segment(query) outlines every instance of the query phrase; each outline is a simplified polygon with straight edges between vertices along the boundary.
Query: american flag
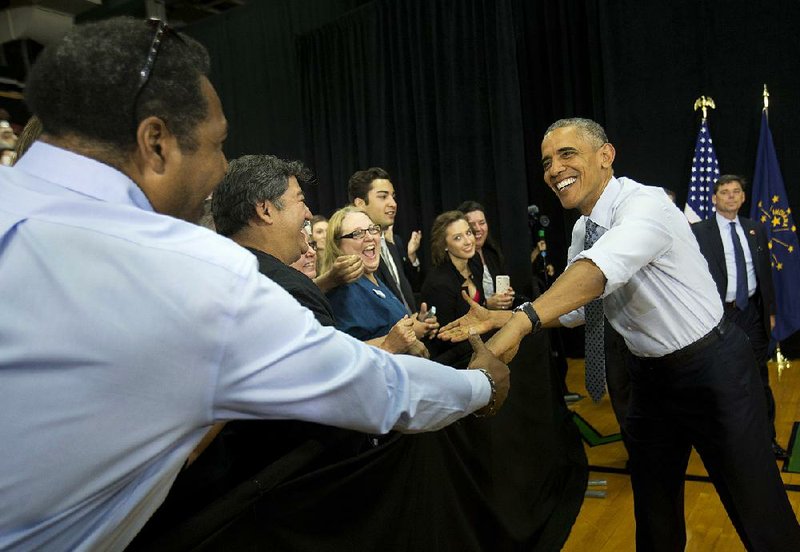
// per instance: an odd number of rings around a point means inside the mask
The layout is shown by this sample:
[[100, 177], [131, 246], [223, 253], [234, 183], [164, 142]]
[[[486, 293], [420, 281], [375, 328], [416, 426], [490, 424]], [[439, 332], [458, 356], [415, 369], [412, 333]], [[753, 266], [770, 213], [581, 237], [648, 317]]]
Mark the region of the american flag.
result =
[[715, 211], [711, 198], [715, 181], [719, 178], [720, 172], [710, 133], [706, 119], [703, 117], [697, 138], [692, 161], [691, 176], [684, 213], [690, 223], [698, 222], [712, 217]]

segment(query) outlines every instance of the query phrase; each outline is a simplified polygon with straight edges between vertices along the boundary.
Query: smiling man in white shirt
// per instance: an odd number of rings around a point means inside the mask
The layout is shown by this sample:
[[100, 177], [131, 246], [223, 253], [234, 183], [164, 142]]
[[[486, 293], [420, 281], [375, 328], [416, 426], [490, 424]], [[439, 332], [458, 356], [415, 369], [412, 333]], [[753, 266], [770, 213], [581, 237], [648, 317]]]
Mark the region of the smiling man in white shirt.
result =
[[[523, 336], [544, 326], [590, 324], [592, 317], [605, 315], [638, 360], [631, 372], [631, 396], [626, 421], [635, 510], [637, 548], [642, 551], [683, 550], [686, 541], [683, 502], [684, 477], [691, 448], [696, 447], [746, 548], [754, 550], [782, 550], [791, 543], [800, 543], [800, 528], [789, 503], [767, 438], [765, 405], [751, 347], [741, 329], [723, 319], [721, 300], [687, 221], [661, 188], [644, 186], [627, 178], [614, 178], [612, 166], [616, 153], [599, 124], [587, 119], [561, 119], [548, 128], [541, 146], [545, 182], [566, 209], [578, 209], [582, 215], [573, 228], [570, 265], [545, 294], [515, 312], [489, 311], [473, 304], [469, 314], [441, 330], [442, 338], [461, 339], [468, 327], [481, 332], [502, 327], [487, 345], [498, 355], [513, 349]], [[589, 304], [602, 297], [601, 309], [590, 317]]]

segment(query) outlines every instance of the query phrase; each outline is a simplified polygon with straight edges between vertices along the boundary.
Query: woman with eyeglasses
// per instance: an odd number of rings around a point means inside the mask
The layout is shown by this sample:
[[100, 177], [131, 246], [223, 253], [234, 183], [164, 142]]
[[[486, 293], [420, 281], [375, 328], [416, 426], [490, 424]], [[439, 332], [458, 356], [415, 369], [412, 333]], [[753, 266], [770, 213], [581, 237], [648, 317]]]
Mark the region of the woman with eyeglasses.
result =
[[325, 247], [322, 253], [322, 270], [326, 270], [341, 256], [352, 255], [360, 257], [363, 267], [363, 275], [351, 283], [339, 286], [326, 293], [337, 320], [336, 327], [354, 337], [393, 353], [405, 353], [428, 357], [427, 349], [416, 337], [413, 322], [403, 305], [386, 285], [374, 275], [380, 263], [380, 245], [381, 229], [360, 208], [349, 206], [334, 213], [329, 221]]

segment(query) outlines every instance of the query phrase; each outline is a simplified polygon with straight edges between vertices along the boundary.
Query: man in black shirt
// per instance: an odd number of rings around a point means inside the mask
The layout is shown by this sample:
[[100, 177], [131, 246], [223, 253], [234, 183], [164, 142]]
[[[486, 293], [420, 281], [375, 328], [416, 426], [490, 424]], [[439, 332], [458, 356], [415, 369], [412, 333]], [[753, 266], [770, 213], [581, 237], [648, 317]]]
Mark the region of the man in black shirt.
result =
[[[288, 291], [300, 304], [309, 309], [320, 324], [334, 327], [335, 321], [332, 310], [322, 290], [307, 276], [289, 266], [307, 250], [308, 246], [304, 224], [311, 218], [300, 184], [308, 180], [309, 172], [300, 161], [288, 162], [269, 155], [249, 155], [232, 161], [228, 172], [214, 194], [211, 207], [217, 231], [251, 251], [257, 257], [260, 272]], [[146, 526], [140, 538], [142, 544], [163, 531], [171, 529], [267, 466], [311, 443], [319, 453], [295, 466], [300, 474], [344, 460], [372, 447], [370, 435], [318, 424], [287, 420], [251, 420], [217, 424], [204, 442], [205, 448], [196, 450], [190, 457], [187, 467], [178, 477], [165, 502]]]

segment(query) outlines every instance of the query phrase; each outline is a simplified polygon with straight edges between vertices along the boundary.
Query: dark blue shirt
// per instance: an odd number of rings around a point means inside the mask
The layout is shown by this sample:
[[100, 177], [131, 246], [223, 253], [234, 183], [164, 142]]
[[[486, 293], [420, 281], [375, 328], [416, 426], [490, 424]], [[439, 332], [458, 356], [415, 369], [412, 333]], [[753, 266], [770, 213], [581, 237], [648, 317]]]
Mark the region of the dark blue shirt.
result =
[[403, 305], [385, 284], [378, 279], [378, 285], [373, 284], [367, 277], [363, 276], [354, 282], [338, 287], [330, 291], [327, 295], [336, 319], [336, 328], [358, 339], [363, 341], [386, 335], [397, 322], [407, 314], [406, 310]]

